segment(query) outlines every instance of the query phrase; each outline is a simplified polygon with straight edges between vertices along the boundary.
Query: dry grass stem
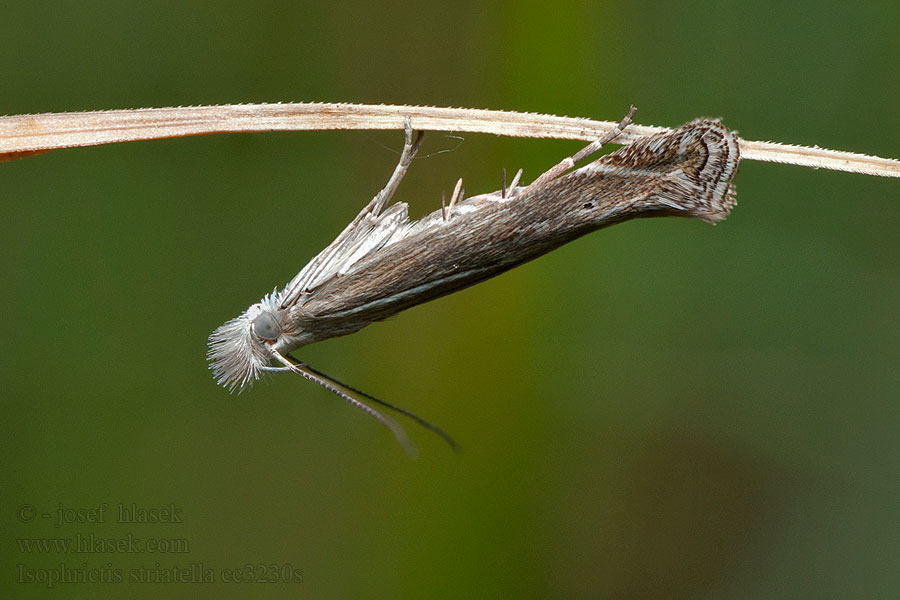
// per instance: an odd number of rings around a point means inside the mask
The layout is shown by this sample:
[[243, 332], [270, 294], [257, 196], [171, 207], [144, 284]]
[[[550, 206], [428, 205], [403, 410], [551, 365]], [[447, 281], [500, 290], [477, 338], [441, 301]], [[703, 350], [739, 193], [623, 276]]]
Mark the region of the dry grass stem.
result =
[[[0, 118], [0, 161], [38, 154], [56, 149], [122, 142], [219, 133], [348, 129], [404, 129], [407, 117], [415, 130], [485, 133], [508, 136], [593, 141], [613, 131], [619, 123], [532, 113], [478, 109], [336, 103], [278, 103], [137, 109], [5, 116]], [[772, 162], [890, 177], [900, 177], [900, 161], [853, 153], [768, 142], [739, 140], [742, 159]], [[670, 129], [632, 124], [614, 143], [629, 144], [642, 137]]]

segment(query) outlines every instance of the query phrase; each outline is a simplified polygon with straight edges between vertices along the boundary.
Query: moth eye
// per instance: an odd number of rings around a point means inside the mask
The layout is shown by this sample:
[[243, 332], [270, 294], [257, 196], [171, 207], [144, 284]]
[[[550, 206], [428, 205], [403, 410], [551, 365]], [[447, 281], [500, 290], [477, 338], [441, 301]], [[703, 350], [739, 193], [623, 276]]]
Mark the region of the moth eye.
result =
[[281, 328], [273, 315], [267, 312], [263, 312], [255, 318], [252, 324], [253, 331], [261, 338], [267, 340], [277, 340], [281, 333]]

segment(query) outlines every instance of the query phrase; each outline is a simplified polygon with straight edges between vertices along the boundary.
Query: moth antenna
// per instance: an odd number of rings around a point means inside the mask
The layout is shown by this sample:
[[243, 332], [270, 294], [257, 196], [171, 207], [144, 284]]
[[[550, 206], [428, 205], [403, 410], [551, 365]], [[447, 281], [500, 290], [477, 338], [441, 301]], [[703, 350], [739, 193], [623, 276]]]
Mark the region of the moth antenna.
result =
[[446, 192], [442, 191], [441, 206], [441, 210], [442, 220], [445, 221], [447, 220], [446, 206], [445, 199], [445, 193]]
[[460, 452], [460, 447], [451, 436], [440, 428], [412, 412], [382, 400], [352, 386], [346, 384], [306, 364], [304, 367], [314, 374], [343, 387], [365, 398], [388, 408], [411, 419], [423, 427], [431, 431], [440, 437], [456, 452]]
[[506, 199], [507, 181], [507, 174], [504, 166], [501, 171], [501, 198]]
[[[409, 439], [401, 426], [393, 420], [362, 402], [351, 394], [356, 394], [406, 416], [425, 428], [440, 436], [454, 451], [459, 451], [459, 446], [448, 434], [438, 427], [415, 414], [402, 408], [379, 399], [367, 393], [346, 384], [299, 361], [291, 356], [290, 360], [279, 353], [273, 352], [277, 359], [285, 365], [287, 369], [294, 372], [336, 394], [352, 405], [362, 410], [375, 419], [390, 430], [398, 442], [411, 457], [418, 455], [416, 448]], [[347, 393], [339, 388], [345, 389], [352, 393]]]
[[337, 385], [342, 385], [328, 377], [324, 377], [317, 372], [310, 370], [308, 366], [301, 363], [295, 363], [289, 360], [279, 353], [272, 350], [273, 356], [292, 371], [334, 393], [355, 407], [360, 409], [390, 430], [396, 440], [410, 458], [415, 458], [418, 453], [417, 449], [408, 437], [403, 429], [398, 423], [340, 389]]

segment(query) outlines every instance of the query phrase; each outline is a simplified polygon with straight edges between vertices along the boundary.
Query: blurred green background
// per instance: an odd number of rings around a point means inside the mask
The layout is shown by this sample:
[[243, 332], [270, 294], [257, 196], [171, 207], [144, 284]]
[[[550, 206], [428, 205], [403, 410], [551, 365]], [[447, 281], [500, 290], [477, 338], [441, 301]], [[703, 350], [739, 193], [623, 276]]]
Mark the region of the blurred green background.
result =
[[[900, 181], [746, 162], [736, 180], [739, 206], [719, 227], [683, 220], [641, 220], [593, 234], [506, 275], [342, 338], [303, 349], [297, 355], [339, 378], [416, 412], [452, 432], [465, 449], [456, 456], [426, 431], [406, 423], [421, 456], [410, 462], [385, 430], [326, 391], [292, 376], [277, 376], [236, 397], [215, 385], [205, 365], [208, 332], [287, 280], [334, 236], [387, 179], [403, 139], [399, 131], [224, 135], [77, 149], [1, 164], [0, 287], [6, 316], [2, 321], [2, 597], [263, 597], [897, 598], [900, 583]], [[618, 120], [634, 102], [639, 123], [674, 126], [700, 116], [720, 117], [743, 136], [900, 157], [900, 4], [821, 2], [370, 3], [148, 2], [6, 3], [0, 27], [0, 112], [10, 114], [132, 107], [275, 101], [344, 101], [498, 108]], [[581, 144], [433, 133], [398, 194], [417, 216], [433, 210], [461, 175], [469, 195], [498, 188], [500, 169], [524, 167], [527, 181]], [[65, 553], [28, 544], [35, 538], [85, 539], [187, 540], [184, 553]], [[222, 578], [246, 565], [288, 565], [303, 575], [295, 583], [227, 583]], [[177, 509], [181, 523], [116, 523], [118, 505]], [[164, 578], [175, 566], [214, 576], [213, 583], [130, 583], [137, 569]], [[48, 584], [45, 579], [68, 569], [121, 574], [122, 582]], [[104, 523], [78, 522], [89, 510], [107, 503]], [[250, 566], [258, 577], [276, 569]]]

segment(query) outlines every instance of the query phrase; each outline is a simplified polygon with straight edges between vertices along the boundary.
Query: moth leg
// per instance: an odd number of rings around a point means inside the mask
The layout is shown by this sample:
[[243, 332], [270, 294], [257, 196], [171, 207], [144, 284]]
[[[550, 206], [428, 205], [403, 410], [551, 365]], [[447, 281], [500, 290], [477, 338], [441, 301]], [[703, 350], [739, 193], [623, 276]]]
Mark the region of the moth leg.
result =
[[516, 189], [523, 172], [521, 168], [516, 172], [511, 183], [507, 186], [506, 176], [507, 177], [506, 169], [503, 167], [501, 175], [501, 184], [500, 195], [501, 199], [509, 199], [516, 195]]
[[515, 194], [516, 187], [517, 187], [523, 173], [523, 169], [520, 168], [516, 173], [513, 178], [513, 179], [508, 188], [506, 188], [506, 195]]
[[405, 141], [398, 164], [387, 183], [373, 198], [344, 230], [324, 250], [314, 257], [298, 276], [285, 289], [285, 302], [292, 302], [309, 282], [314, 280], [322, 270], [344, 246], [344, 242], [356, 235], [365, 220], [373, 220], [378, 217], [384, 207], [391, 198], [409, 167], [421, 144], [424, 137], [424, 132], [419, 130], [414, 141], [410, 117], [405, 118]]
[[405, 142], [399, 161], [387, 183], [373, 198], [345, 229], [332, 244], [339, 242], [346, 233], [354, 231], [359, 223], [368, 216], [377, 217], [392, 197], [406, 173], [424, 138], [424, 131], [418, 131], [414, 141], [410, 117], [405, 118]]
[[373, 217], [377, 217], [392, 197], [406, 173], [424, 138], [424, 131], [418, 131], [414, 141], [410, 118], [406, 116], [405, 125], [405, 142], [399, 161], [387, 183], [375, 196], [361, 213], [361, 215], [370, 212]]
[[546, 171], [533, 181], [530, 185], [543, 184], [553, 180], [560, 176], [572, 168], [578, 162], [600, 150], [603, 145], [612, 141], [619, 136], [622, 131], [632, 122], [632, 118], [636, 111], [636, 107], [632, 105], [629, 111], [616, 127], [588, 145], [577, 153], [564, 159]]
[[443, 201], [442, 199], [442, 214], [445, 221], [449, 219], [452, 213], [453, 208], [458, 201], [462, 199], [462, 185], [463, 181], [461, 177], [456, 183], [448, 208], [444, 212]]

